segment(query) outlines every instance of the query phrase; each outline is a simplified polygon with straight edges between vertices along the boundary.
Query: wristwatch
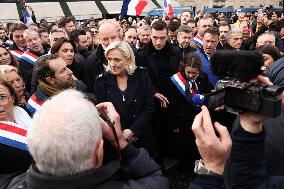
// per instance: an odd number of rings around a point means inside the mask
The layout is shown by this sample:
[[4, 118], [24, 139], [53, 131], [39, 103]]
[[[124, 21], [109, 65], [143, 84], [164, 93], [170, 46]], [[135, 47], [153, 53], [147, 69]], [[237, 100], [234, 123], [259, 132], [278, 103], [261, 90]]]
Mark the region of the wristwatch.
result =
[[197, 174], [214, 175], [221, 176], [221, 175], [211, 171], [205, 168], [204, 163], [204, 162], [201, 158], [200, 160], [196, 160], [195, 163], [195, 165], [194, 172]]

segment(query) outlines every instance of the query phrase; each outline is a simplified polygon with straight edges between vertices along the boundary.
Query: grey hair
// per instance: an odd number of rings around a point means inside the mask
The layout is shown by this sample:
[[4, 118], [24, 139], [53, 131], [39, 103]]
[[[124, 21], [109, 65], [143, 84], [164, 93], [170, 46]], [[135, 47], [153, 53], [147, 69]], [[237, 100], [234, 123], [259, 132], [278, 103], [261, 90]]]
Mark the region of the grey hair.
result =
[[231, 28], [228, 33], [227, 32], [226, 39], [229, 40], [230, 39], [233, 33], [239, 33], [243, 34], [243, 33], [242, 29], [238, 28]]
[[264, 36], [274, 36], [272, 37], [276, 38], [276, 33], [272, 31], [268, 31], [264, 33], [263, 32], [260, 36], [259, 35], [257, 39], [258, 39]]
[[25, 31], [24, 29], [23, 35], [26, 40], [27, 38], [30, 34], [32, 32], [36, 32], [38, 35], [39, 38], [40, 36], [39, 32], [31, 29], [26, 29]]
[[212, 23], [214, 23], [214, 19], [212, 17], [208, 16], [203, 16], [205, 17], [200, 18], [197, 23], [197, 26], [200, 27], [200, 24], [201, 20], [211, 20]]
[[[127, 42], [121, 41], [113, 41], [105, 50], [105, 55], [106, 57], [108, 53], [111, 49], [112, 50], [116, 49], [120, 51], [123, 57], [129, 60], [129, 64], [127, 65], [126, 70], [129, 75], [132, 75], [135, 71], [137, 67], [135, 63], [135, 58], [134, 53], [131, 47]], [[110, 66], [108, 63], [105, 70], [110, 72]]]
[[182, 32], [189, 33], [193, 32], [192, 31], [191, 27], [186, 25], [181, 25], [178, 29], [178, 34]]
[[60, 93], [45, 102], [33, 116], [32, 123], [28, 129], [27, 140], [29, 151], [36, 163], [38, 170], [43, 173], [53, 175], [60, 176], [73, 175], [81, 173], [91, 169], [95, 167], [95, 160], [94, 155], [98, 143], [102, 138], [101, 124], [97, 110], [93, 104], [85, 98], [83, 93], [71, 89]]
[[143, 30], [151, 30], [150, 26], [146, 25], [142, 25], [144, 26], [139, 26], [141, 27], [137, 28], [137, 34], [140, 35], [142, 29]]
[[16, 67], [9, 65], [0, 65], [0, 77], [4, 77], [2, 76], [13, 71], [17, 73], [18, 73], [18, 69]]

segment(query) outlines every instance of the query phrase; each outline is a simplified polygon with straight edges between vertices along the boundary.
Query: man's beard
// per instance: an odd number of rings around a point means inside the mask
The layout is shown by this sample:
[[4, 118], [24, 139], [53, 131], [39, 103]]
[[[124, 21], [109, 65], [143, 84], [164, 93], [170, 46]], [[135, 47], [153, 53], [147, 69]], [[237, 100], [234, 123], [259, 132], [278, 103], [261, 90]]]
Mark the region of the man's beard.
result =
[[72, 77], [70, 80], [63, 82], [57, 84], [57, 88], [61, 90], [69, 89], [72, 85], [74, 81], [74, 80]]

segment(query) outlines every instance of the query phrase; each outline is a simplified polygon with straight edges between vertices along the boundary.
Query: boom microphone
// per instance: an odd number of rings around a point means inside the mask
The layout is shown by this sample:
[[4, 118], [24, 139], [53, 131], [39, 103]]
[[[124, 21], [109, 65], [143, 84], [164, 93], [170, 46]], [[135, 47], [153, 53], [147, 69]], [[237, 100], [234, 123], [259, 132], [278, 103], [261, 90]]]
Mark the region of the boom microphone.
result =
[[242, 50], [238, 51], [226, 50], [221, 50], [223, 51], [218, 51], [215, 53], [213, 55], [210, 59], [211, 66], [212, 72], [216, 75], [218, 75], [220, 79], [228, 79], [226, 78], [234, 79], [247, 82], [251, 80], [251, 79], [255, 79], [258, 75], [262, 74], [262, 67], [264, 63], [263, 55], [256, 51], [246, 51]]

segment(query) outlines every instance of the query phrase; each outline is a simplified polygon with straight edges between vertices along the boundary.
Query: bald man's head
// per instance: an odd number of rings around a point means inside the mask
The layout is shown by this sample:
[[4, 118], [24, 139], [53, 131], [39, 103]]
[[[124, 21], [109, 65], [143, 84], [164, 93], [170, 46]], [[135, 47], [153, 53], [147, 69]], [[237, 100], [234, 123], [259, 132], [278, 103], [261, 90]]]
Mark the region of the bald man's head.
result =
[[118, 31], [116, 27], [113, 23], [109, 22], [106, 22], [100, 25], [98, 35], [99, 33], [99, 42], [102, 46], [105, 49], [111, 42], [115, 41], [119, 41], [119, 35]]

